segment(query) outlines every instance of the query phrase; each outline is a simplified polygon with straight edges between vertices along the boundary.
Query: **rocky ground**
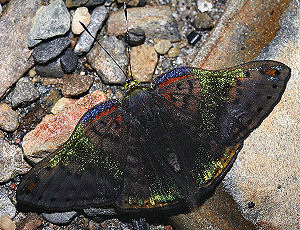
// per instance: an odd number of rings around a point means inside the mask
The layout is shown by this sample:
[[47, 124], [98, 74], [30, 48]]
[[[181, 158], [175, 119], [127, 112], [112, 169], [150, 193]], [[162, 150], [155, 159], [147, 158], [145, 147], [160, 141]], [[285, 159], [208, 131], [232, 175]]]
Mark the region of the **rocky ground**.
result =
[[66, 141], [80, 118], [89, 108], [109, 98], [122, 98], [126, 77], [81, 27], [78, 21], [82, 21], [92, 33], [117, 61], [123, 71], [127, 72], [129, 60], [126, 51], [124, 13], [122, 9], [122, 1], [99, 0], [81, 1], [1, 0], [0, 9], [0, 64], [0, 229], [91, 229], [276, 229], [298, 229], [300, 216], [299, 204], [300, 178], [299, 95], [300, 59], [300, 4], [298, 0], [267, 1], [259, 0], [218, 0], [179, 1], [171, 0], [137, 0], [127, 1], [130, 34], [132, 74], [133, 78], [148, 84], [153, 78], [170, 69], [180, 66], [196, 66], [208, 69], [219, 69], [254, 60], [274, 60], [282, 62], [292, 68], [292, 76], [281, 101], [271, 114], [253, 134], [245, 141], [245, 145], [232, 169], [213, 195], [200, 207], [187, 214], [174, 215], [170, 218], [147, 217], [138, 219], [116, 218], [104, 221], [92, 220], [79, 213], [71, 212], [60, 214], [37, 214], [33, 212], [23, 212], [18, 209], [15, 195], [17, 187], [23, 175], [49, 152], [53, 151]]

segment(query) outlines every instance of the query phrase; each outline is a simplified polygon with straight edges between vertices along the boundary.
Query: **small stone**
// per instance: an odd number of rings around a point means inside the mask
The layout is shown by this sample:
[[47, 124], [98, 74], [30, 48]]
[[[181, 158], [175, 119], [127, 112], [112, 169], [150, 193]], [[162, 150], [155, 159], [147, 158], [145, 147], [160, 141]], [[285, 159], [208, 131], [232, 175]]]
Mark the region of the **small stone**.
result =
[[80, 7], [76, 9], [72, 20], [72, 32], [77, 35], [82, 33], [84, 30], [80, 23], [81, 22], [86, 26], [88, 26], [89, 25], [91, 16], [89, 12], [87, 7]]
[[128, 6], [138, 6], [140, 1], [141, 0], [117, 0], [118, 3], [122, 3], [123, 5], [124, 1]]
[[[126, 77], [119, 68], [107, 54], [99, 45], [95, 45], [87, 55], [87, 58], [92, 67], [96, 70], [97, 74], [100, 76], [104, 83], [113, 84], [122, 84], [126, 82]], [[115, 36], [105, 36], [100, 42], [105, 49], [113, 56], [116, 61], [125, 72], [128, 65], [128, 58], [126, 54], [126, 49], [122, 41], [117, 39]]]
[[208, 30], [213, 28], [214, 26], [214, 22], [212, 18], [211, 18], [207, 12], [202, 13], [200, 12], [195, 16], [193, 24], [196, 29], [201, 30]]
[[182, 52], [177, 48], [174, 47], [170, 49], [168, 53], [168, 57], [170, 58], [174, 58], [178, 56], [180, 56], [178, 55]]
[[42, 64], [49, 62], [49, 61], [54, 59], [60, 54], [69, 46], [71, 42], [69, 38], [67, 37], [58, 37], [50, 41], [40, 43], [39, 45], [35, 47], [32, 54], [34, 58], [35, 62], [35, 63]]
[[36, 76], [37, 72], [36, 74], [35, 68], [31, 68], [28, 72], [29, 77], [33, 77]]
[[22, 118], [19, 128], [19, 130], [23, 131], [25, 133], [35, 128], [37, 124], [39, 124], [44, 116], [47, 114], [47, 110], [40, 105], [36, 106]]
[[188, 43], [191, 45], [195, 45], [201, 38], [202, 37], [200, 33], [195, 31], [191, 31], [193, 32], [190, 32], [187, 36]]
[[1, 192], [0, 193], [0, 216], [6, 215], [11, 218], [14, 218], [16, 214], [16, 209], [7, 195]]
[[25, 230], [36, 230], [41, 228], [39, 228], [43, 223], [42, 218], [37, 215], [38, 214], [33, 213], [29, 213], [26, 217], [19, 222], [18, 223], [18, 229]]
[[0, 129], [2, 129], [8, 132], [10, 132], [15, 131], [18, 127], [19, 126], [18, 113], [11, 109], [9, 105], [5, 103], [0, 103]]
[[16, 225], [15, 224], [8, 215], [1, 215], [0, 218], [0, 229], [3, 230], [14, 230], [16, 229]]
[[[139, 28], [145, 31], [147, 37], [170, 40], [172, 42], [180, 41], [181, 39], [180, 34], [178, 30], [178, 26], [172, 14], [172, 9], [168, 6], [147, 6], [143, 7], [138, 7], [128, 8], [128, 15], [129, 21], [128, 28]], [[123, 10], [119, 10], [110, 14], [107, 23], [107, 33], [110, 35], [119, 36], [123, 36], [126, 31], [126, 26], [124, 14]]]
[[16, 87], [15, 88], [11, 94], [11, 103], [13, 108], [15, 108], [21, 106], [26, 106], [32, 102], [38, 99], [40, 95], [38, 90], [35, 87], [32, 81], [27, 77], [23, 77], [16, 83]]
[[145, 33], [142, 29], [138, 28], [132, 28], [134, 29], [129, 29], [129, 37], [128, 42], [130, 46], [135, 46], [143, 44], [145, 40]]
[[[96, 7], [96, 8], [92, 11], [90, 23], [87, 27], [89, 31], [95, 38], [98, 31], [102, 26], [108, 16], [108, 11], [105, 6]], [[86, 52], [88, 52], [91, 48], [94, 42], [94, 38], [90, 36], [90, 34], [86, 31], [84, 31], [80, 36], [74, 49], [74, 51], [77, 55], [81, 55]]]
[[66, 224], [70, 222], [77, 216], [77, 212], [73, 211], [69, 211], [71, 212], [52, 213], [42, 213], [42, 216], [48, 221], [54, 224]]
[[132, 47], [131, 52], [131, 62], [132, 68], [133, 78], [141, 82], [150, 82], [152, 79], [155, 68], [157, 64], [158, 60], [157, 54], [153, 46], [149, 46], [144, 44], [143, 45], [134, 47]]
[[53, 37], [66, 34], [70, 27], [70, 15], [62, 0], [56, 0], [47, 6], [41, 7], [37, 12], [33, 20], [28, 40], [28, 47], [32, 47], [40, 43], [44, 39], [52, 38]]
[[89, 7], [99, 6], [104, 4], [105, 0], [68, 0], [64, 1], [66, 2], [66, 7], [69, 8], [78, 7], [82, 6]]
[[[36, 163], [44, 157], [50, 152], [54, 151], [65, 142], [67, 141], [69, 137], [72, 133], [75, 127], [79, 120], [86, 111], [95, 105], [107, 99], [106, 95], [100, 90], [97, 90], [92, 93], [85, 96], [77, 100], [69, 106], [66, 106], [56, 114], [48, 114], [43, 118], [41, 123], [37, 125], [35, 129], [27, 133], [23, 139], [22, 148], [23, 146], [24, 155], [31, 161]], [[56, 103], [58, 103], [63, 99], [61, 99]], [[57, 106], [55, 105], [52, 110]]]
[[29, 169], [30, 167], [25, 161], [23, 158], [22, 150], [19, 146], [9, 144], [7, 141], [1, 138], [0, 141], [0, 183], [2, 183], [8, 181], [16, 176], [21, 174], [25, 174]]
[[56, 78], [60, 78], [64, 76], [64, 72], [61, 65], [60, 60], [60, 58], [57, 59], [45, 65], [36, 65], [36, 70], [39, 75], [43, 77]]
[[2, 5], [0, 3], [0, 17], [2, 14]]
[[88, 75], [81, 76], [80, 74], [74, 73], [75, 74], [66, 75], [64, 76], [63, 81], [62, 94], [66, 97], [78, 96], [79, 95], [88, 91], [92, 84], [93, 84], [94, 78]]
[[198, 0], [197, 3], [198, 10], [201, 12], [204, 12], [211, 11], [211, 10], [213, 6], [213, 4], [208, 0], [209, 1], [205, 0]]
[[154, 47], [157, 53], [162, 55], [167, 54], [171, 47], [172, 47], [172, 43], [168, 40], [163, 39], [162, 39], [155, 40], [155, 44]]
[[74, 72], [77, 66], [78, 62], [78, 58], [74, 51], [71, 49], [67, 49], [61, 57], [60, 59], [61, 65], [65, 73], [70, 73]]
[[76, 101], [76, 99], [66, 98], [67, 97], [62, 97], [62, 98], [58, 100], [52, 108], [51, 111], [52, 114], [57, 114], [63, 111], [66, 111], [68, 107], [74, 106]]

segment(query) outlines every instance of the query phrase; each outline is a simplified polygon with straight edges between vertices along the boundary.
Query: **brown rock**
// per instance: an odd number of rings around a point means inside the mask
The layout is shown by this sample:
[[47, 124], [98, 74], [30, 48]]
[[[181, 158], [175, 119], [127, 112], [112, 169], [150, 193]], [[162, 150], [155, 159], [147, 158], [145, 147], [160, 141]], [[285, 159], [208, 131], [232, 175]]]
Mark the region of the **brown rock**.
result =
[[141, 82], [150, 82], [152, 79], [154, 71], [158, 61], [157, 53], [155, 51], [154, 47], [143, 44], [144, 45], [133, 47], [132, 46], [131, 53], [131, 61], [133, 78]]
[[154, 47], [156, 51], [159, 54], [163, 54], [161, 55], [167, 54], [171, 47], [172, 47], [172, 43], [168, 40], [164, 39], [155, 39], [155, 43]]
[[138, 6], [139, 2], [141, 1], [139, 0], [117, 0], [118, 3], [124, 3], [124, 2], [129, 6]]
[[23, 76], [26, 71], [30, 69], [33, 64], [33, 58], [28, 59], [30, 56], [31, 52], [28, 48], [28, 36], [31, 25], [31, 21], [34, 16], [36, 11], [41, 5], [41, 0], [27, 0], [29, 1], [16, 0], [10, 1], [5, 14], [1, 16], [0, 21], [0, 26], [1, 30], [0, 37], [0, 55], [1, 59], [0, 78], [0, 98], [3, 96], [10, 86], [14, 84], [19, 78]]
[[[167, 6], [158, 6], [152, 7], [147, 6], [143, 7], [128, 8], [128, 23], [129, 29], [136, 28], [138, 27], [144, 31], [145, 31], [146, 35], [152, 38], [167, 39], [171, 41], [171, 42], [180, 41], [180, 36], [175, 19], [173, 18], [171, 9]], [[107, 30], [108, 34], [116, 36], [124, 35], [126, 30], [126, 26], [123, 9], [110, 14], [107, 24]]]
[[92, 84], [93, 84], [94, 78], [88, 75], [81, 75], [77, 73], [73, 73], [75, 74], [65, 74], [63, 81], [62, 94], [66, 97], [70, 97], [79, 95], [88, 91]]
[[16, 225], [14, 223], [8, 215], [1, 215], [0, 218], [0, 229], [3, 230], [14, 230], [16, 229]]
[[77, 100], [75, 104], [65, 108], [55, 115], [51, 114], [46, 115], [43, 119], [41, 123], [33, 130], [26, 134], [23, 140], [23, 145], [24, 155], [34, 162], [37, 162], [47, 154], [47, 152], [52, 152], [54, 151], [67, 140], [72, 133], [77, 123], [84, 113], [89, 109], [95, 105], [107, 99], [102, 91], [98, 90], [81, 98]]
[[18, 113], [11, 109], [9, 105], [5, 103], [0, 103], [0, 129], [2, 129], [9, 132], [15, 131], [18, 127], [19, 126]]
[[209, 16], [209, 14], [205, 12], [203, 13], [199, 12], [195, 17], [193, 23], [196, 29], [197, 28], [199, 30], [205, 30], [210, 29], [214, 27], [214, 23], [213, 19]]

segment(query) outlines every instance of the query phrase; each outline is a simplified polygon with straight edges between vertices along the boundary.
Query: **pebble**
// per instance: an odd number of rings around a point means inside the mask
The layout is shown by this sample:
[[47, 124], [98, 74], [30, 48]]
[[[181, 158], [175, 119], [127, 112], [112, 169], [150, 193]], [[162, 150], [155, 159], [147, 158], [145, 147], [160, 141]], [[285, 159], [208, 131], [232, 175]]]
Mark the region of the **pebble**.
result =
[[64, 76], [63, 80], [62, 93], [65, 97], [68, 97], [77, 96], [84, 93], [88, 91], [92, 84], [93, 84], [94, 78], [88, 75], [85, 75], [83, 76], [79, 74], [75, 73], [73, 74], [69, 74]]
[[170, 49], [168, 53], [168, 57], [170, 58], [174, 58], [178, 56], [180, 56], [178, 55], [182, 52], [177, 48], [174, 47]]
[[35, 63], [42, 64], [49, 62], [49, 61], [54, 59], [60, 55], [63, 51], [64, 50], [69, 46], [71, 42], [69, 38], [67, 37], [58, 37], [54, 39], [53, 40], [40, 43], [39, 45], [35, 47], [32, 54], [34, 58]]
[[26, 106], [32, 102], [38, 99], [40, 96], [39, 92], [35, 87], [32, 81], [27, 77], [24, 77], [19, 79], [14, 90], [12, 91], [11, 96], [11, 104], [13, 108]]
[[16, 225], [15, 224], [8, 215], [1, 215], [0, 218], [0, 229], [3, 230], [14, 230], [16, 229]]
[[141, 82], [150, 82], [152, 79], [155, 68], [157, 64], [158, 60], [157, 54], [153, 46], [151, 46], [143, 44], [143, 45], [132, 47], [131, 52], [131, 62], [132, 68], [133, 78]]
[[145, 33], [142, 29], [138, 28], [132, 28], [134, 29], [129, 29], [129, 35], [128, 44], [131, 46], [135, 46], [143, 44], [145, 40]]
[[29, 169], [30, 167], [26, 162], [23, 157], [22, 149], [16, 145], [12, 145], [4, 139], [0, 138], [0, 183], [6, 182], [13, 178], [17, 175], [25, 174]]
[[214, 26], [214, 22], [213, 20], [207, 12], [199, 12], [194, 18], [193, 24], [196, 29], [201, 30], [208, 30], [213, 28]]
[[87, 7], [91, 7], [103, 5], [105, 2], [105, 0], [68, 0], [64, 1], [66, 2], [66, 7], [69, 8], [84, 6]]
[[67, 33], [70, 27], [70, 15], [63, 1], [61, 0], [56, 0], [47, 6], [41, 7], [37, 12], [33, 20], [31, 29], [29, 35], [28, 41], [28, 45], [30, 48], [40, 43], [44, 39], [48, 39], [56, 36], [63, 35]]
[[[95, 38], [98, 31], [103, 25], [105, 21], [108, 16], [108, 11], [105, 6], [101, 6], [95, 8], [92, 13], [90, 23], [87, 27], [89, 31]], [[74, 51], [77, 55], [81, 55], [86, 52], [88, 52], [91, 48], [94, 42], [94, 38], [91, 37], [88, 33], [89, 32], [84, 31], [80, 36], [75, 46]]]
[[2, 5], [0, 3], [0, 17], [2, 14]]
[[211, 1], [203, 0], [197, 0], [197, 7], [200, 12], [204, 12], [211, 11], [213, 7], [213, 5]]
[[157, 53], [162, 55], [167, 54], [171, 47], [172, 47], [172, 43], [168, 40], [164, 39], [159, 39], [155, 40], [155, 42], [154, 47]]
[[11, 109], [9, 105], [5, 103], [0, 103], [0, 129], [2, 129], [8, 132], [10, 132], [15, 131], [18, 127], [19, 126], [19, 122], [18, 113]]
[[190, 32], [187, 36], [188, 43], [191, 45], [195, 45], [201, 38], [202, 37], [200, 32], [195, 31], [191, 31], [193, 32]]
[[77, 212], [75, 211], [71, 211], [69, 212], [48, 213], [42, 213], [42, 216], [48, 221], [54, 224], [66, 224], [70, 222], [77, 216]]
[[[69, 137], [72, 133], [75, 127], [79, 120], [86, 111], [95, 105], [106, 100], [107, 98], [105, 94], [101, 90], [97, 90], [92, 93], [85, 96], [77, 100], [69, 106], [61, 106], [62, 110], [56, 114], [48, 114], [44, 116], [40, 124], [37, 125], [34, 130], [32, 130], [24, 136], [22, 145], [25, 156], [31, 161], [36, 163], [49, 153], [54, 151], [65, 142], [67, 141]], [[56, 104], [61, 102], [61, 98]], [[55, 104], [52, 110], [57, 106]]]
[[28, 72], [29, 77], [33, 77], [36, 76], [37, 73], [36, 72], [35, 68], [31, 68]]
[[64, 76], [64, 72], [61, 65], [60, 58], [57, 59], [45, 65], [36, 65], [36, 71], [39, 75], [43, 77], [56, 78], [61, 78]]
[[11, 218], [14, 218], [16, 214], [16, 209], [12, 202], [11, 201], [8, 196], [0, 191], [0, 216], [6, 215]]
[[80, 23], [81, 22], [86, 26], [88, 26], [89, 25], [91, 16], [89, 12], [87, 7], [80, 7], [76, 9], [72, 20], [72, 32], [77, 35], [82, 33], [84, 30]]
[[63, 69], [65, 73], [70, 73], [74, 72], [77, 66], [78, 62], [78, 58], [74, 51], [71, 49], [67, 49], [61, 57], [60, 60], [62, 68]]
[[[104, 83], [111, 84], [124, 84], [126, 80], [126, 77], [119, 68], [99, 45], [96, 44], [87, 55], [87, 58], [92, 67], [96, 70], [97, 73], [101, 78]], [[125, 72], [127, 70], [128, 62], [128, 58], [126, 54], [126, 50], [125, 46], [122, 41], [118, 39], [114, 36], [105, 36], [100, 42], [105, 49], [113, 56], [116, 61]]]
[[23, 230], [36, 230], [41, 228], [39, 228], [43, 223], [41, 217], [34, 213], [29, 213], [26, 217], [19, 222], [17, 222], [18, 224], [17, 228]]
[[[139, 28], [145, 31], [147, 37], [170, 40], [172, 42], [180, 41], [181, 39], [180, 34], [178, 30], [178, 26], [172, 14], [172, 9], [168, 6], [148, 6], [144, 7], [140, 7], [128, 8], [128, 18], [130, 19], [128, 23], [129, 28]], [[118, 11], [111, 13], [108, 19], [107, 24], [107, 32], [109, 35], [120, 36], [125, 34], [126, 29], [126, 25], [124, 17], [124, 13], [123, 9]]]
[[141, 6], [140, 3], [141, 1], [142, 3], [146, 1], [134, 0], [117, 0], [118, 3], [122, 3], [123, 5], [124, 1], [128, 6]]

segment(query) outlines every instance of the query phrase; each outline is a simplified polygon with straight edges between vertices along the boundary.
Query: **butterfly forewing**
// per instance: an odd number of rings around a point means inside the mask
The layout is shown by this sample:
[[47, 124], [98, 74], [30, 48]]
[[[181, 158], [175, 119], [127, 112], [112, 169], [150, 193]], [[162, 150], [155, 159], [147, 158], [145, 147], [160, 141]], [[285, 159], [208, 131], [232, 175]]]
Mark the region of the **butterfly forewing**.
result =
[[271, 61], [263, 61], [249, 63], [225, 70], [211, 71], [189, 67], [175, 69], [164, 74], [154, 80], [150, 88], [133, 88], [122, 102], [112, 100], [95, 106], [82, 117], [70, 139], [58, 150], [42, 161], [25, 176], [18, 189], [17, 194], [17, 201], [51, 210], [69, 210], [94, 206], [115, 208], [121, 212], [170, 208], [181, 204], [195, 205], [200, 191], [213, 187], [222, 179], [231, 166], [241, 148], [243, 141], [262, 121], [271, 111], [280, 99], [290, 75], [290, 69], [282, 63]]

